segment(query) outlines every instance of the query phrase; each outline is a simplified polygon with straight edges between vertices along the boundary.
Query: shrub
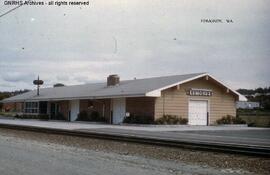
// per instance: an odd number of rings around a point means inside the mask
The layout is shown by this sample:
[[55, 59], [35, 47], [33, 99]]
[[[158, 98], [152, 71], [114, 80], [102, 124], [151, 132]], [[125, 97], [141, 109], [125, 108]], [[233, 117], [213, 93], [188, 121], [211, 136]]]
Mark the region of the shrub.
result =
[[179, 117], [175, 115], [162, 115], [164, 116], [160, 118], [155, 121], [156, 124], [187, 124], [188, 122], [189, 121], [185, 118]]
[[138, 124], [149, 124], [153, 123], [153, 119], [152, 118], [154, 117], [148, 116], [132, 115], [128, 116], [130, 117], [125, 117], [123, 121], [123, 123]]
[[217, 122], [216, 120], [217, 124], [233, 124], [233, 119], [232, 121], [233, 116], [229, 115], [225, 116], [221, 117], [223, 118], [217, 120]]
[[100, 116], [98, 112], [96, 111], [92, 111], [94, 112], [91, 112], [90, 116], [90, 120], [93, 121], [99, 121], [100, 120]]
[[188, 119], [187, 118], [183, 118], [180, 120], [180, 124], [187, 124], [188, 123]]
[[246, 122], [238, 116], [235, 117], [230, 115], [225, 115], [227, 116], [223, 116], [220, 120], [219, 118], [216, 122], [218, 123], [216, 124], [246, 124]]
[[87, 111], [81, 111], [78, 115], [78, 116], [76, 120], [77, 121], [89, 121], [90, 119], [88, 115]]
[[45, 114], [27, 114], [19, 115], [17, 114], [13, 117], [21, 119], [34, 119], [45, 120], [49, 120], [49, 115]]
[[237, 115], [234, 119], [233, 117], [233, 123], [236, 124], [246, 124], [246, 121], [242, 119], [242, 118]]
[[77, 119], [75, 120], [78, 121], [87, 121], [100, 122], [104, 122], [105, 120], [105, 118], [100, 116], [100, 115], [97, 111], [93, 111], [89, 113], [86, 111], [81, 111], [78, 115]]
[[66, 120], [65, 115], [64, 117], [63, 113], [58, 112], [55, 116], [55, 119], [58, 120]]
[[249, 123], [248, 122], [248, 127], [256, 127], [256, 124], [253, 122]]
[[0, 116], [9, 117], [15, 117], [17, 114], [18, 113], [6, 112], [0, 112]]

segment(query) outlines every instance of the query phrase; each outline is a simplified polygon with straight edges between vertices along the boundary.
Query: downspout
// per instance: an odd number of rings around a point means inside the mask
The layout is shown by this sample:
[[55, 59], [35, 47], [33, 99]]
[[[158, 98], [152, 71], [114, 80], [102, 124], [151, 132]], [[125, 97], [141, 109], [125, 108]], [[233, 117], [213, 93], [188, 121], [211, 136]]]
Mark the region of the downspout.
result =
[[163, 100], [163, 117], [165, 114], [165, 93], [162, 94]]
[[40, 101], [37, 102], [38, 106], [38, 111], [37, 111], [39, 116], [40, 112]]
[[113, 124], [113, 101], [114, 100], [110, 99], [110, 124]]
[[103, 104], [102, 115], [104, 119], [105, 117], [105, 105], [103, 101], [102, 106]]
[[23, 115], [25, 114], [26, 107], [26, 103], [24, 99], [23, 105], [24, 103]]
[[47, 115], [49, 116], [49, 120], [51, 120], [51, 105], [50, 101], [47, 101]]

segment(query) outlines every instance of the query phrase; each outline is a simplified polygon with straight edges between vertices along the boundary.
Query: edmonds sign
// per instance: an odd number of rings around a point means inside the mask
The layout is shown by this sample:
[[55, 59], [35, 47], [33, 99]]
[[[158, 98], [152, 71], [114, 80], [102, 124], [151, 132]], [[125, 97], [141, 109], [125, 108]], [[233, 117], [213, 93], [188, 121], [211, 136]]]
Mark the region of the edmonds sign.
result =
[[187, 91], [187, 95], [194, 96], [212, 96], [213, 92], [212, 94], [212, 90], [206, 89], [196, 89], [192, 88], [188, 90]]

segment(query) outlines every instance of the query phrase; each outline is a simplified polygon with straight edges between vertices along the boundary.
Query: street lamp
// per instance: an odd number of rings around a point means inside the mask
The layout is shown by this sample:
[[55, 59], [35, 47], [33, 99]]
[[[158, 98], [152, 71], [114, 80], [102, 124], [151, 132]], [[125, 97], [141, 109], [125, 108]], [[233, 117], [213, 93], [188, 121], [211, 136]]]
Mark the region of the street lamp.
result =
[[38, 79], [33, 81], [33, 84], [36, 85], [37, 85], [37, 94], [39, 97], [39, 89], [40, 85], [42, 85], [44, 83], [43, 80], [40, 80], [38, 75]]

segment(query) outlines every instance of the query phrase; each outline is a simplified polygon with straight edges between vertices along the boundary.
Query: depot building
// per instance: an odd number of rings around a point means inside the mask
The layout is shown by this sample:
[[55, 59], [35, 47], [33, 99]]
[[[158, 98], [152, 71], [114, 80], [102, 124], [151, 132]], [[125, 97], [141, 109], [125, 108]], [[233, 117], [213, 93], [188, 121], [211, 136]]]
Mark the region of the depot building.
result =
[[126, 80], [121, 81], [119, 75], [111, 75], [107, 77], [107, 82], [90, 84], [67, 86], [47, 88], [41, 88], [38, 95], [36, 90], [25, 93], [2, 100], [4, 110], [8, 108], [8, 110], [29, 115], [46, 114], [53, 120], [57, 119], [56, 114], [61, 113], [66, 121], [75, 121], [81, 111], [94, 111], [104, 118], [105, 121], [112, 124], [118, 124], [122, 123], [125, 117], [134, 116], [146, 117], [153, 121], [166, 115], [172, 115], [188, 119], [188, 125], [210, 125], [215, 124], [217, 119], [227, 115], [236, 116], [236, 101], [245, 99], [237, 92], [228, 87], [208, 73], [196, 73], [190, 74], [169, 76], [140, 79]]

